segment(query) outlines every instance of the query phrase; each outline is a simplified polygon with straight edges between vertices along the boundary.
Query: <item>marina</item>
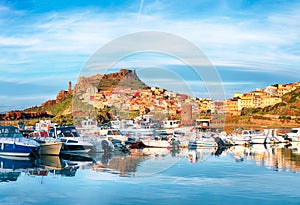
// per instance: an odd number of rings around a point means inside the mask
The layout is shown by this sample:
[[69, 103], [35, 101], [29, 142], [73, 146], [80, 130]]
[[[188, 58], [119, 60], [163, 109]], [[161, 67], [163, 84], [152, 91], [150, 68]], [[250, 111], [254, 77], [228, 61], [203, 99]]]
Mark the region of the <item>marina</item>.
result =
[[[106, 204], [171, 204], [199, 204], [199, 201], [205, 200], [205, 204], [239, 204], [244, 201], [248, 204], [298, 204], [300, 199], [299, 189], [300, 176], [300, 140], [297, 127], [286, 133], [278, 132], [278, 129], [244, 130], [237, 133], [213, 132], [208, 120], [197, 120], [194, 126], [186, 126], [164, 127], [151, 128], [151, 123], [146, 127], [117, 127], [117, 123], [113, 123], [114, 127], [101, 127], [89, 120], [84, 120], [81, 126], [61, 126], [49, 120], [41, 120], [33, 129], [25, 131], [13, 126], [1, 126], [0, 177], [1, 200], [5, 204], [19, 204], [11, 198], [22, 198], [22, 204], [39, 204], [43, 203], [64, 204], [69, 203], [80, 204], [84, 203], [96, 204], [100, 201]], [[30, 150], [17, 148], [21, 142], [24, 147], [30, 146]], [[292, 183], [288, 192], [282, 191]], [[11, 191], [16, 188], [18, 192]]]
[[[21, 126], [22, 130], [13, 126], [1, 126], [0, 141], [0, 196], [4, 204], [18, 204], [13, 198], [22, 198], [22, 204], [39, 204], [43, 203], [64, 204], [69, 203], [80, 204], [84, 203], [96, 204], [100, 201], [105, 204], [180, 204], [184, 203], [197, 204], [203, 200], [208, 204], [239, 204], [244, 201], [248, 204], [298, 204], [300, 199], [298, 191], [300, 182], [300, 139], [298, 135], [299, 128], [294, 128], [285, 133], [276, 129], [268, 129], [264, 127], [260, 130], [237, 130], [231, 133], [212, 131], [209, 120], [196, 120], [194, 126], [180, 126], [178, 121], [164, 121], [161, 127], [153, 128], [153, 122], [149, 122], [146, 127], [139, 126], [117, 126], [125, 123], [121, 121], [115, 121], [109, 126], [101, 126], [89, 119], [82, 121], [81, 126], [62, 126], [49, 120], [42, 120], [31, 129]], [[175, 128], [168, 127], [175, 122]], [[127, 120], [126, 124], [135, 124]], [[284, 191], [285, 187], [289, 187], [288, 191]]]
[[64, 204], [68, 203], [79, 204], [83, 203], [94, 204], [101, 202], [105, 204], [130, 204], [134, 203], [145, 204], [167, 204], [171, 203], [178, 204], [186, 203], [191, 204], [199, 204], [199, 201], [205, 200], [205, 204], [217, 204], [221, 203], [240, 204], [242, 200], [247, 204], [299, 204], [300, 195], [298, 191], [300, 187], [299, 183], [300, 161], [299, 147], [294, 147], [253, 145], [249, 147], [236, 146], [223, 150], [211, 147], [190, 150], [186, 149], [170, 150], [163, 148], [146, 148], [139, 150], [134, 150], [129, 154], [117, 152], [101, 153], [83, 156], [73, 156], [69, 155], [59, 156], [43, 156], [38, 159], [14, 157], [1, 157], [0, 181], [1, 197], [1, 204], [19, 204], [14, 198], [22, 199], [22, 204], [38, 204], [45, 203]]
[[300, 205], [300, 86], [299, 76], [300, 52], [300, 1], [188, 1], [102, 1], [27, 1], [5, 0], [0, 2], [0, 48], [1, 52], [0, 107], [0, 205], [38, 205], [42, 204], [65, 205], [99, 204], [110, 205], [199, 205], [228, 205]]

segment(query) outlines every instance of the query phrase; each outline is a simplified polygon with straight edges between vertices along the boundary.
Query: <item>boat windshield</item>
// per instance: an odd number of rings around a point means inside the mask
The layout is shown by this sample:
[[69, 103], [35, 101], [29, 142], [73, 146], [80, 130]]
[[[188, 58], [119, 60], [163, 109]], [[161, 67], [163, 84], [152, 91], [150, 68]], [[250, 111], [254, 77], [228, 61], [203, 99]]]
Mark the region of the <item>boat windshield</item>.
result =
[[297, 129], [293, 129], [292, 128], [291, 133], [298, 133], [298, 130]]
[[[59, 137], [79, 137], [79, 135], [76, 129], [74, 128], [76, 127], [58, 127], [60, 128], [56, 128], [56, 136]], [[55, 129], [51, 129], [49, 132], [49, 133], [51, 137], [55, 137]]]
[[0, 129], [0, 137], [5, 138], [22, 138], [23, 136], [20, 132], [18, 128], [11, 126], [6, 126], [8, 127], [1, 126]]
[[121, 133], [117, 130], [108, 130], [108, 133], [106, 134], [111, 135], [121, 135]]

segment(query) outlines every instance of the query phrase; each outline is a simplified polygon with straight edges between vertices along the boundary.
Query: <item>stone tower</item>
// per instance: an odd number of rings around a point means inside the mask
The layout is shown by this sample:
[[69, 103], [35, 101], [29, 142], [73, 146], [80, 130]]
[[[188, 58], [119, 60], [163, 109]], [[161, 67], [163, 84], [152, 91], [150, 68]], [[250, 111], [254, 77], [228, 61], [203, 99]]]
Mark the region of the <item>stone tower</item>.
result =
[[70, 93], [72, 90], [72, 84], [70, 80], [68, 83], [68, 92]]
[[183, 105], [182, 106], [181, 122], [182, 125], [191, 125], [193, 124], [192, 115], [192, 105], [187, 103]]

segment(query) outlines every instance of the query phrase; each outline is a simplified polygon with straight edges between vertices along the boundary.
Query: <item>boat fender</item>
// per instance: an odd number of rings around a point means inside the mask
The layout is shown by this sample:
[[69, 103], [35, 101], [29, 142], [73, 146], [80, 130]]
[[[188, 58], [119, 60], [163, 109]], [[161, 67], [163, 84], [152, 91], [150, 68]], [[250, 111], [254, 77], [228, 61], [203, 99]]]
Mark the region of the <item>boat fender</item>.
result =
[[1, 143], [1, 150], [4, 150], [4, 143]]

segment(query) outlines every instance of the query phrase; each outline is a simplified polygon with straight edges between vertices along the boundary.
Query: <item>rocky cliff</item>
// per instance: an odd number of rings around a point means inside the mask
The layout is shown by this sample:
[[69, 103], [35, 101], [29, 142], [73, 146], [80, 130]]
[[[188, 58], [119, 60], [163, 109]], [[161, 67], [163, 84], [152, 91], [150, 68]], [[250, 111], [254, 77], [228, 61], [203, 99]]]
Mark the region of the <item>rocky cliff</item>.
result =
[[106, 74], [101, 74], [103, 75], [98, 74], [90, 77], [80, 77], [78, 82], [75, 87], [74, 90], [75, 95], [79, 94], [84, 93], [86, 92], [88, 88], [93, 89], [95, 89], [95, 92], [107, 90], [111, 90], [117, 87], [124, 87], [134, 89], [136, 90], [141, 89], [147, 87], [147, 85], [141, 81], [134, 70], [121, 69], [119, 72], [112, 73]]

